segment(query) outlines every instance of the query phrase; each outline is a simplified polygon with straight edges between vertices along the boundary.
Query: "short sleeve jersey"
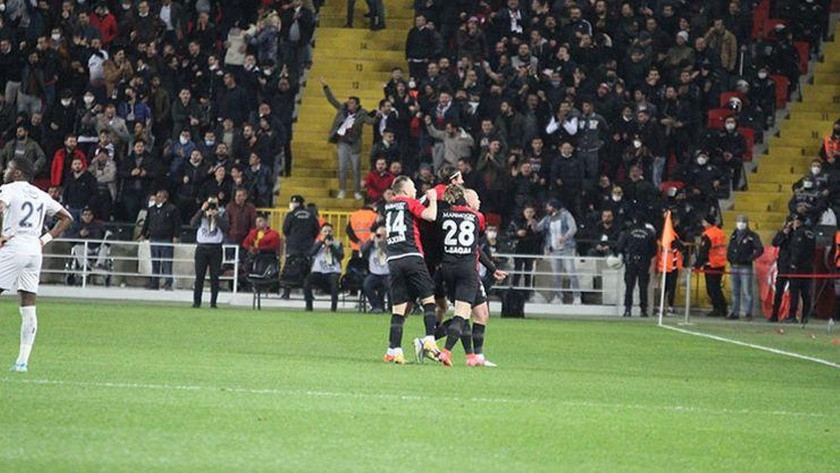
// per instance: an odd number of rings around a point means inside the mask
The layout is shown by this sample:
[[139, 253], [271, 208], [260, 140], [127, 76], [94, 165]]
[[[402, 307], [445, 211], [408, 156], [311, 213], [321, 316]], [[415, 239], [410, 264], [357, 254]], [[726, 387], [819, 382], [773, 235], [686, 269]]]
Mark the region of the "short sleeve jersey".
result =
[[476, 265], [479, 237], [484, 230], [485, 220], [480, 214], [465, 206], [453, 206], [447, 209], [439, 210], [438, 217], [439, 227], [442, 233], [443, 255], [442, 263], [451, 265], [458, 264]]
[[402, 196], [398, 196], [391, 201], [385, 204], [385, 222], [387, 233], [387, 251], [388, 261], [406, 256], [416, 256], [423, 257], [423, 248], [420, 238], [419, 223], [421, 215], [425, 208], [418, 200]]
[[5, 203], [2, 234], [5, 238], [12, 237], [22, 240], [37, 240], [42, 234], [45, 217], [54, 215], [65, 208], [46, 193], [31, 184], [21, 181], [11, 183], [0, 186], [0, 202]]

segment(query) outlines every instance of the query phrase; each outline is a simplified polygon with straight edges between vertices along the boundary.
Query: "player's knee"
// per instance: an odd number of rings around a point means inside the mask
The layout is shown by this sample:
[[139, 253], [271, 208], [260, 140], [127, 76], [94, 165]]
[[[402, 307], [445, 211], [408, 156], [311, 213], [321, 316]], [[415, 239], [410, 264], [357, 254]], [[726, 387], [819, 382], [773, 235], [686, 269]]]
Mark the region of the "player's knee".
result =
[[472, 308], [470, 303], [462, 301], [456, 301], [455, 306], [455, 316], [461, 318], [465, 320], [469, 319]]

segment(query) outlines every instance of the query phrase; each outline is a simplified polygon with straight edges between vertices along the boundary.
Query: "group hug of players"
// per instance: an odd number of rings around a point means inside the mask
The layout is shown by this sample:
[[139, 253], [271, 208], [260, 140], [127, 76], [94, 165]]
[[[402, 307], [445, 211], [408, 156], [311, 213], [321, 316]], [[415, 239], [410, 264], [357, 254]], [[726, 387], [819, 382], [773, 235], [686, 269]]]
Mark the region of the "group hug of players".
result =
[[[416, 300], [422, 305], [425, 335], [413, 341], [416, 360], [421, 362], [428, 358], [448, 366], [452, 365], [452, 350], [460, 340], [466, 352], [467, 366], [496, 366], [484, 357], [483, 350], [485, 330], [490, 315], [486, 292], [479, 275], [479, 263], [498, 280], [505, 279], [506, 273], [496, 268], [489, 255], [480, 250], [479, 244], [485, 229], [485, 217], [479, 212], [480, 202], [477, 192], [463, 187], [463, 178], [456, 169], [443, 169], [441, 173], [442, 183], [427, 192], [423, 199], [417, 199], [417, 191], [412, 180], [405, 176], [397, 177], [392, 186], [395, 197], [385, 205], [385, 223], [387, 231], [387, 258], [390, 271], [392, 310], [388, 349], [384, 358], [386, 362], [405, 364], [402, 342], [404, 322]], [[450, 301], [454, 303], [454, 317], [444, 320]], [[444, 348], [440, 350], [436, 340], [446, 337]], [[471, 315], [474, 323], [470, 327]]]

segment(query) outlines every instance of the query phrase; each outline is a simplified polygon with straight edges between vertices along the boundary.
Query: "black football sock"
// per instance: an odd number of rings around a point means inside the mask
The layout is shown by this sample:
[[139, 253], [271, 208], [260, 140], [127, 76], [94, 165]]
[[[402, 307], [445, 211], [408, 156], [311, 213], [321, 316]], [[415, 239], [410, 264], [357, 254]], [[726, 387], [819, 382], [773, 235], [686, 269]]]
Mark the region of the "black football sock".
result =
[[474, 352], [477, 354], [483, 354], [483, 346], [485, 337], [485, 333], [486, 325], [477, 323], [473, 323], [472, 330], [472, 341]]
[[448, 328], [452, 321], [452, 319], [449, 319], [437, 324], [434, 336], [436, 340], [442, 339], [446, 336]]
[[403, 334], [403, 328], [405, 317], [397, 314], [392, 314], [389, 338], [389, 348], [400, 348]]
[[436, 314], [436, 307], [434, 303], [428, 303], [423, 306], [424, 314], [425, 336], [435, 336], [436, 332], [437, 319]]
[[447, 337], [445, 345], [445, 350], [451, 351], [452, 349], [457, 343], [460, 340], [465, 320], [459, 317], [454, 317], [448, 327], [447, 332]]
[[470, 355], [474, 353], [472, 339], [472, 331], [470, 327], [469, 321], [465, 321], [464, 323], [461, 337], [461, 341], [465, 351], [465, 354]]

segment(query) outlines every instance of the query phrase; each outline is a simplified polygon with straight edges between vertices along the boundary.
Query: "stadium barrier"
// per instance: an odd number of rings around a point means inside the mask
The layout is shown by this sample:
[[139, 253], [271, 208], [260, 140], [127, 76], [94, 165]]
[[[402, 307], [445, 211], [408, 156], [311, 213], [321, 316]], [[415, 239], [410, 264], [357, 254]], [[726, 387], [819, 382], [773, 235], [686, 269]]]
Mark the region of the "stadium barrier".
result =
[[[134, 286], [139, 287], [145, 286], [152, 275], [151, 243], [147, 241], [123, 241], [107, 239], [97, 240], [58, 238], [45, 248], [41, 279], [41, 283], [75, 285], [85, 288], [97, 284], [124, 287]], [[192, 289], [195, 277], [195, 244], [154, 242], [154, 246], [173, 247], [172, 269], [173, 287], [179, 289]], [[237, 275], [240, 271], [240, 247], [236, 245], [223, 245], [223, 262], [220, 276], [223, 286], [227, 281], [229, 290], [235, 294], [239, 291]]]

